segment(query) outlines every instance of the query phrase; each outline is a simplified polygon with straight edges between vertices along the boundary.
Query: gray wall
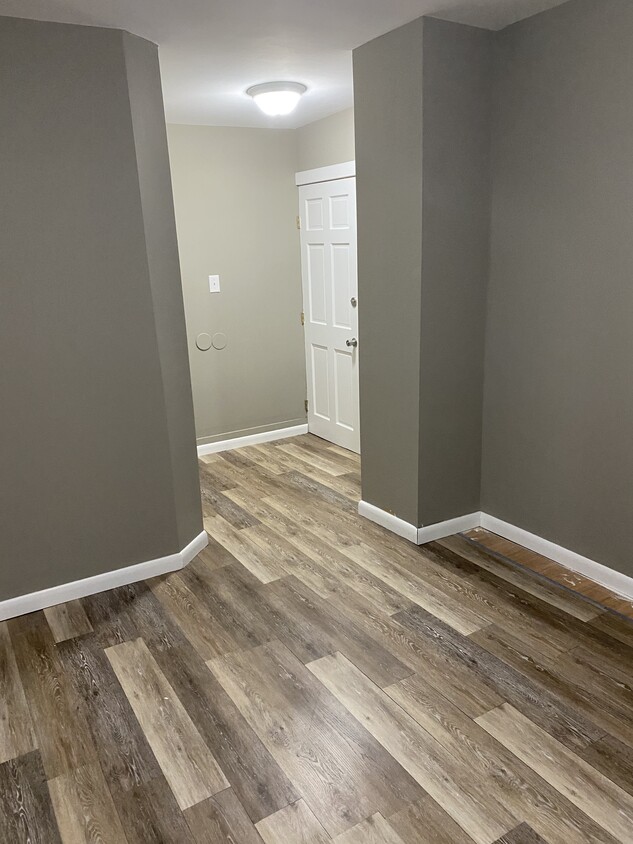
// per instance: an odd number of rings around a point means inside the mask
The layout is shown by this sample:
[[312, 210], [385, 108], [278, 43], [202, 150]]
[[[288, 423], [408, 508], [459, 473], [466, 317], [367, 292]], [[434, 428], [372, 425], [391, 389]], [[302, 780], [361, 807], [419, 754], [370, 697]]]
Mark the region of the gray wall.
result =
[[350, 108], [304, 126], [295, 130], [297, 142], [297, 166], [298, 172], [355, 160], [354, 130], [354, 109]]
[[[198, 443], [203, 443], [305, 423], [306, 376], [303, 331], [300, 322], [302, 299], [299, 233], [296, 228], [298, 197], [294, 176], [297, 169], [297, 144], [295, 131], [170, 125], [168, 133], [187, 323]], [[226, 334], [227, 344], [223, 350], [200, 351], [194, 342], [201, 332]], [[221, 275], [221, 293], [209, 294], [208, 275]]]
[[370, 42], [353, 51], [354, 72], [358, 234], [361, 441], [363, 500], [414, 524], [418, 524], [418, 481], [422, 235], [422, 105], [423, 23], [422, 18]]
[[633, 146], [633, 8], [628, 0], [575, 0], [494, 34], [424, 18], [355, 50], [362, 356], [361, 361], [361, 415], [364, 499], [420, 525], [481, 510], [631, 575], [630, 528], [633, 494], [633, 396], [631, 372], [633, 357], [633, 241], [630, 236], [633, 181], [630, 151]]
[[633, 5], [627, 0], [577, 0], [509, 28], [497, 36], [494, 141], [494, 186], [492, 256], [487, 339], [482, 507], [485, 511], [628, 574], [633, 574], [630, 539], [633, 498], [633, 242], [631, 231], [633, 200], [633, 61]]
[[354, 52], [359, 251], [359, 287], [361, 406], [361, 447], [363, 463], [363, 499], [415, 525], [431, 524], [479, 509], [485, 309], [489, 251], [490, 190], [489, 132], [490, 117], [491, 33], [424, 17], [369, 43]]
[[0, 478], [0, 559], [0, 600], [177, 552], [202, 529], [194, 456], [193, 426], [174, 225], [172, 215], [156, 48], [119, 31], [0, 18], [0, 122], [2, 129], [0, 167], [3, 201], [0, 210], [0, 361]]
[[484, 348], [489, 255], [491, 182], [490, 165], [490, 137], [492, 62], [492, 32], [425, 17], [423, 47], [423, 165], [422, 277], [420, 370], [419, 525], [430, 524], [478, 511], [480, 494]]
[[192, 393], [184, 318], [183, 296], [180, 275], [168, 150], [157, 50], [152, 43], [124, 33], [123, 37], [133, 129], [137, 151], [137, 167], [155, 325], [163, 386], [179, 544], [182, 549], [200, 530], [200, 490], [196, 481], [198, 472], [197, 455], [194, 447], [195, 433]]

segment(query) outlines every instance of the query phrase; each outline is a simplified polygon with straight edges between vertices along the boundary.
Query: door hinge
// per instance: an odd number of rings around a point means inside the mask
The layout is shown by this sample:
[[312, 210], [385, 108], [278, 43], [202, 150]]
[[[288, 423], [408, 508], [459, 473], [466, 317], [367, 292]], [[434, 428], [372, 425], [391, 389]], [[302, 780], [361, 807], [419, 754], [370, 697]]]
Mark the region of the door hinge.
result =
[[299, 215], [297, 215], [296, 220], [296, 226], [299, 231], [301, 228], [301, 219]]
[[305, 324], [305, 314], [303, 310], [300, 315], [300, 321], [302, 326], [306, 325]]
[[304, 403], [305, 408], [305, 412], [308, 413], [309, 406], [309, 402], [307, 398]]

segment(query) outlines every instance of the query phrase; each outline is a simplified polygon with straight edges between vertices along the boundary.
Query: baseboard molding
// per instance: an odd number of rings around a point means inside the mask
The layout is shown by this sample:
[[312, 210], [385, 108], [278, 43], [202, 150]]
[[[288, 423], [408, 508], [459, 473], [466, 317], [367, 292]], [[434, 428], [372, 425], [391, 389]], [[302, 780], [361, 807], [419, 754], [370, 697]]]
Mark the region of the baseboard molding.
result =
[[181, 569], [197, 556], [208, 545], [208, 536], [204, 530], [179, 552], [168, 556], [136, 564], [76, 581], [52, 587], [36, 592], [16, 597], [0, 602], [0, 621], [40, 610], [63, 603]]
[[238, 437], [197, 446], [198, 457], [211, 454], [242, 447], [274, 441], [291, 437], [303, 435], [308, 433], [308, 424], [304, 424], [295, 426], [267, 431], [255, 434]]
[[360, 515], [415, 544], [420, 545], [475, 528], [481, 527], [555, 561], [569, 570], [582, 575], [612, 591], [628, 599], [633, 600], [633, 578], [628, 576], [516, 526], [484, 513], [477, 512], [428, 526], [417, 527], [362, 500], [357, 508]]
[[365, 518], [385, 528], [391, 532], [408, 540], [417, 544], [418, 528], [411, 524], [367, 502], [360, 500], [358, 507], [358, 513]]
[[420, 545], [480, 526], [481, 514], [478, 512], [426, 526], [418, 527], [403, 520], [367, 502], [361, 501], [358, 507], [359, 514], [368, 519], [415, 544]]
[[420, 545], [479, 527], [481, 520], [481, 513], [475, 512], [459, 517], [455, 518], [431, 525], [418, 528], [417, 544]]
[[612, 591], [633, 601], [633, 578], [628, 576], [518, 527], [482, 512], [480, 527], [490, 531], [533, 551], [553, 560], [571, 571], [582, 575]]

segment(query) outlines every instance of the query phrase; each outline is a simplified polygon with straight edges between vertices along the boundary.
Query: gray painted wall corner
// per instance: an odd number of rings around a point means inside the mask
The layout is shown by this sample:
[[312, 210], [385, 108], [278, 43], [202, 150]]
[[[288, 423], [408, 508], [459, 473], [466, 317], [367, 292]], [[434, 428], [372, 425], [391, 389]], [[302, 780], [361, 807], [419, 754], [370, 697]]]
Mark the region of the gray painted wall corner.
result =
[[482, 420], [486, 305], [490, 253], [491, 179], [490, 147], [491, 137], [492, 32], [428, 17], [424, 19], [423, 70], [423, 184], [420, 404], [419, 496], [418, 525], [428, 525], [480, 510]]
[[[0, 208], [0, 249], [3, 265], [0, 305], [1, 392], [5, 406], [15, 410], [0, 416], [0, 511], [4, 517], [0, 540], [0, 600], [172, 554], [181, 550], [163, 371], [170, 354], [157, 331], [139, 168], [147, 151], [134, 132], [123, 33], [116, 30], [0, 18], [0, 116], [4, 130], [0, 165], [2, 184], [11, 201]], [[154, 101], [161, 86], [154, 59], [150, 69], [140, 58], [145, 96]], [[172, 202], [168, 189], [153, 195], [159, 207]]]
[[[414, 524], [426, 524], [480, 510], [630, 575], [630, 527], [633, 496], [633, 395], [630, 372], [633, 355], [630, 215], [633, 177], [628, 154], [633, 142], [633, 6], [624, 0], [575, 0], [493, 33], [427, 18], [365, 45], [354, 52], [359, 214], [360, 311], [364, 353], [361, 359], [363, 495], [371, 503]], [[420, 320], [413, 326], [404, 308]], [[412, 443], [411, 432], [419, 432], [419, 444]]]
[[423, 17], [354, 51], [356, 146], [359, 239], [359, 311], [363, 350], [360, 360], [361, 392], [361, 432], [364, 500], [418, 527], [479, 510], [485, 307], [489, 251], [490, 195], [490, 32]]
[[486, 361], [482, 505], [485, 511], [631, 576], [630, 530], [633, 495], [633, 392], [631, 384], [633, 289], [631, 282], [633, 251], [630, 228], [633, 181], [629, 151], [633, 143], [633, 66], [630, 61], [633, 38], [633, 6], [622, 0], [576, 0], [508, 28], [496, 36], [493, 228]]
[[358, 222], [359, 326], [362, 348], [360, 359], [361, 451], [363, 458], [363, 499], [411, 523], [416, 523], [418, 511], [418, 455], [420, 360], [420, 328], [422, 225], [422, 68], [423, 22], [419, 20], [353, 50]]
[[174, 500], [180, 548], [184, 548], [202, 529], [202, 515], [198, 473], [192, 391], [181, 278], [173, 203], [170, 167], [157, 46], [124, 32], [123, 39], [134, 136], [137, 153], [138, 176], [157, 340], [160, 359], [169, 441], [169, 451], [173, 478]]

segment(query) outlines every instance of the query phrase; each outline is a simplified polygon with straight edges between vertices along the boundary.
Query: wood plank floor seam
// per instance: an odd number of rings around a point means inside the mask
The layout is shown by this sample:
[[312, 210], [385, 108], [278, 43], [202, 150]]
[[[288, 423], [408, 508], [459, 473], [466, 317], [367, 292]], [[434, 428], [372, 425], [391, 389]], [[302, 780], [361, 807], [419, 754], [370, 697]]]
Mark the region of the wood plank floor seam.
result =
[[552, 562], [483, 531], [458, 535], [418, 548], [357, 515], [362, 483], [359, 457], [310, 435], [204, 456], [199, 462], [203, 514], [210, 544], [186, 569], [0, 623], [0, 842], [42, 844], [390, 844], [631, 844], [633, 840], [633, 627], [622, 600], [573, 578], [584, 598]]

